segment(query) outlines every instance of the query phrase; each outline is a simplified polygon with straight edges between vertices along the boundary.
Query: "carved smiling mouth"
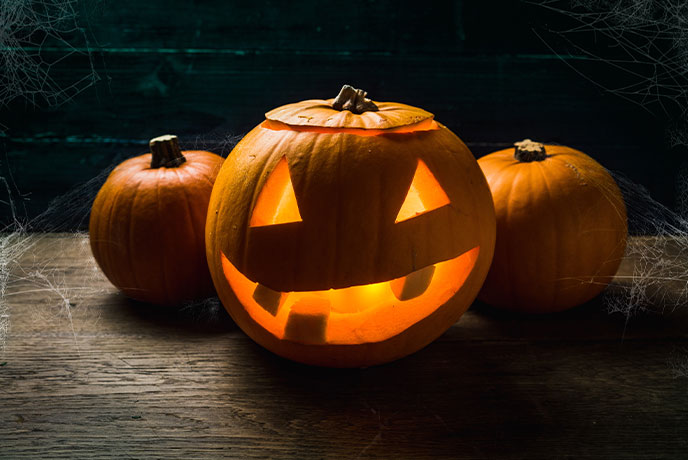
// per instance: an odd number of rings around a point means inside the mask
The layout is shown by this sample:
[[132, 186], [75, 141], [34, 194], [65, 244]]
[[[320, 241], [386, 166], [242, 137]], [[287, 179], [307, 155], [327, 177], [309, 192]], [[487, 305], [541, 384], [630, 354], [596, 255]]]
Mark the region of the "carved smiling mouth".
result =
[[403, 277], [378, 283], [318, 291], [277, 292], [247, 278], [220, 252], [225, 277], [238, 299], [251, 318], [277, 338], [305, 344], [356, 344], [382, 341], [394, 336], [431, 314], [455, 295], [463, 285], [478, 259], [479, 247], [477, 246], [456, 257], [415, 271]]

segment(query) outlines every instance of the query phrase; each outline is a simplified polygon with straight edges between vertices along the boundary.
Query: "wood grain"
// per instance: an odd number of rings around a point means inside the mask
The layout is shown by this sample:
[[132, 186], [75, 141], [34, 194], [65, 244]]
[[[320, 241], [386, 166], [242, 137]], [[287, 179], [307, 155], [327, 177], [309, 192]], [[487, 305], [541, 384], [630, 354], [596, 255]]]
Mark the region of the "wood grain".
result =
[[[323, 4], [314, 0], [298, 2], [252, 1], [123, 0], [112, 5], [95, 2], [81, 2], [80, 20], [86, 37], [67, 37], [76, 50], [49, 40], [39, 49], [45, 62], [55, 62], [49, 75], [63, 88], [95, 73], [94, 84], [57, 107], [34, 106], [21, 98], [0, 109], [0, 176], [13, 176], [21, 217], [33, 218], [46, 209], [50, 200], [98, 174], [116, 161], [145, 152], [148, 139], [169, 132], [177, 134], [187, 147], [202, 146], [227, 155], [221, 141], [227, 135], [242, 135], [262, 120], [264, 112], [278, 105], [310, 98], [333, 97], [344, 82], [366, 89], [373, 99], [400, 101], [426, 108], [464, 140], [478, 157], [526, 137], [570, 145], [588, 152], [611, 170], [619, 170], [650, 189], [658, 200], [670, 204], [675, 194], [673, 177], [686, 155], [667, 153], [664, 121], [631, 102], [616, 98], [581, 76], [610, 87], [625, 84], [609, 68], [568, 53], [548, 30], [564, 30], [571, 25], [567, 18], [528, 2], [438, 0], [430, 6], [415, 2], [352, 0]], [[601, 40], [599, 54], [612, 57], [616, 51]], [[0, 206], [0, 223], [8, 222], [9, 207]], [[647, 152], [653, 152], [653, 162], [646, 161]], [[564, 53], [555, 56], [549, 45]]]
[[[635, 316], [607, 315], [596, 301], [563, 314], [529, 317], [499, 313], [477, 304], [440, 339], [415, 355], [391, 364], [361, 370], [331, 370], [303, 366], [280, 359], [251, 342], [216, 303], [173, 312], [126, 300], [105, 280], [93, 263], [85, 235], [35, 235], [35, 245], [22, 259], [6, 299], [10, 303], [11, 332], [0, 362], [0, 457], [5, 458], [405, 458], [529, 458], [622, 458], [635, 459], [684, 458], [688, 448], [688, 380], [671, 373], [676, 360], [688, 361], [688, 315], [681, 310], [667, 316]], [[32, 276], [39, 268], [58, 290], [46, 291]], [[71, 302], [71, 325], [60, 293]]]

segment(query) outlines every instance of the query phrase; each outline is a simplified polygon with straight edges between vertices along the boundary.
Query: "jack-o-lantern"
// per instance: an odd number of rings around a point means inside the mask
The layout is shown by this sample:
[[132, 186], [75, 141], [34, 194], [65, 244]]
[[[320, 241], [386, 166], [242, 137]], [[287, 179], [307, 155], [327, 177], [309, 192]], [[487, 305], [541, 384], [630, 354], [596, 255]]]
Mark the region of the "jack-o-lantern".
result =
[[335, 100], [309, 100], [277, 108], [265, 114], [267, 119], [245, 136], [224, 163], [212, 192], [206, 228], [207, 257], [216, 290], [233, 319], [252, 339], [279, 355], [304, 363], [340, 367], [359, 367], [390, 361], [414, 352], [431, 342], [460, 318], [476, 296], [488, 271], [494, 248], [496, 226], [492, 200], [487, 183], [468, 147], [450, 130], [433, 120], [432, 113], [400, 103], [374, 103], [365, 97], [365, 92], [346, 86]]

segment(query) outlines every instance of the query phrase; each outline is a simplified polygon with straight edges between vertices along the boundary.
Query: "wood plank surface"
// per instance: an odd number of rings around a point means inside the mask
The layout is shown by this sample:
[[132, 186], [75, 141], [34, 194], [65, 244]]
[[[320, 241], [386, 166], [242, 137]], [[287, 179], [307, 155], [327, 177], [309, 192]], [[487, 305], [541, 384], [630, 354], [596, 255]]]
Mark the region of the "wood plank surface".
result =
[[[688, 453], [688, 378], [676, 375], [676, 369], [688, 361], [688, 314], [680, 309], [668, 315], [608, 315], [598, 300], [563, 314], [531, 317], [500, 313], [478, 304], [433, 344], [411, 356], [390, 364], [357, 370], [334, 370], [308, 367], [283, 360], [257, 346], [236, 327], [217, 301], [173, 311], [126, 300], [106, 281], [93, 262], [86, 235], [33, 235], [32, 248], [21, 257], [5, 299], [10, 306], [11, 330], [0, 360], [0, 458], [405, 458], [518, 458], [539, 459], [576, 458], [681, 459]], [[628, 260], [619, 273], [628, 275], [634, 266]]]

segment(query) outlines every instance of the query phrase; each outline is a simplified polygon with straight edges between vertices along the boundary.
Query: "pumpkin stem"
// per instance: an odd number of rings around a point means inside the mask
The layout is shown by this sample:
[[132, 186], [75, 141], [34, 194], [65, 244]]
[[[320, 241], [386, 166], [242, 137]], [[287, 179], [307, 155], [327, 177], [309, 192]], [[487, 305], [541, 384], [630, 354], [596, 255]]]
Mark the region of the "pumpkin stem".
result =
[[377, 111], [379, 110], [375, 103], [371, 99], [366, 98], [367, 92], [361, 89], [356, 89], [349, 85], [344, 85], [337, 96], [332, 103], [332, 107], [337, 110], [348, 110], [356, 114], [360, 114], [367, 111]]
[[520, 162], [524, 162], [543, 161], [547, 156], [544, 144], [533, 141], [529, 139], [525, 139], [522, 141], [514, 143], [515, 149], [514, 158]]
[[177, 167], [184, 163], [186, 159], [182, 153], [178, 143], [178, 138], [174, 135], [163, 135], [150, 140], [149, 144], [152, 155], [151, 166], [150, 164], [151, 169], [156, 169], [161, 167], [172, 168]]

